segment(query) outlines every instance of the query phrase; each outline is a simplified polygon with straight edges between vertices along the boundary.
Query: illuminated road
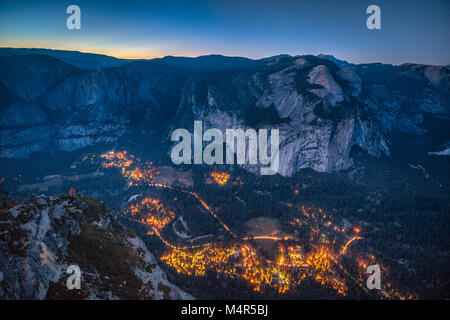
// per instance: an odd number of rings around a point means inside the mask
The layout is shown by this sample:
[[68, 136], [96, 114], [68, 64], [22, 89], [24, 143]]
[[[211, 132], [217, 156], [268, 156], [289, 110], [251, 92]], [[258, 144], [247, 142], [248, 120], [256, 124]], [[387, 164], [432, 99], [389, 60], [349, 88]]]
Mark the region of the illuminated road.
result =
[[200, 198], [198, 194], [194, 192], [176, 188], [169, 185], [159, 184], [149, 184], [149, 187], [156, 187], [165, 188], [185, 193], [190, 195], [196, 198], [202, 205], [211, 216], [217, 221], [221, 224], [221, 226], [235, 238], [237, 238], [237, 235], [219, 218], [206, 203], [203, 199]]
[[269, 240], [278, 241], [291, 240], [295, 240], [294, 237], [290, 236], [281, 237], [269, 236], [248, 236], [250, 237], [245, 237], [241, 239], [246, 241], [251, 240]]
[[345, 246], [341, 249], [340, 254], [340, 255], [344, 255], [346, 252], [348, 247], [353, 241], [363, 239], [363, 237], [356, 236], [352, 238], [344, 245]]

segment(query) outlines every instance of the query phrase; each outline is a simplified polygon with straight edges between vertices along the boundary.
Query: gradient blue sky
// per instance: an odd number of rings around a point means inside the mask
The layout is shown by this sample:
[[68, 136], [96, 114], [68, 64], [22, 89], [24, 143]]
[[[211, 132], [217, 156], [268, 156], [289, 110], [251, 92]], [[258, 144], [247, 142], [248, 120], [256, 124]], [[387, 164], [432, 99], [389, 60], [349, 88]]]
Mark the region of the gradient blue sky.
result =
[[[381, 62], [397, 64], [408, 62], [431, 64], [450, 64], [450, 0], [393, 0], [381, 1], [369, 0], [340, 1], [318, 0], [308, 1], [266, 0], [252, 1], [248, 0], [158, 1], [28, 1], [24, 0], [14, 1], [3, 0], [0, 4], [0, 47], [34, 47], [75, 50], [107, 54], [127, 58], [150, 58], [168, 55], [195, 56], [212, 53], [259, 58], [284, 53], [293, 55], [326, 53], [355, 63], [372, 62]], [[71, 4], [77, 4], [81, 7], [82, 30], [67, 30], [66, 25], [66, 7]], [[367, 30], [365, 22], [368, 16], [365, 12], [369, 4], [377, 4], [381, 7], [382, 30]]]

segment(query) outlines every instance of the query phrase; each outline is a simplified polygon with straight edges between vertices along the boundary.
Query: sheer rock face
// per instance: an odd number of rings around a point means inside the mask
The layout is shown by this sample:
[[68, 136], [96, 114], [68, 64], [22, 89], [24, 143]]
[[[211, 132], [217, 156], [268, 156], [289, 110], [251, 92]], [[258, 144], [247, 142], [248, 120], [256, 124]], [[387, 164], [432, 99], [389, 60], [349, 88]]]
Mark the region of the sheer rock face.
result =
[[[63, 298], [86, 299], [102, 299], [135, 298], [160, 299], [164, 298], [181, 299], [191, 299], [192, 297], [168, 282], [165, 274], [157, 264], [155, 257], [150, 253], [141, 239], [120, 224], [114, 214], [108, 211], [98, 202], [91, 198], [57, 197], [48, 197], [40, 196], [15, 204], [0, 213], [0, 267], [2, 280], [0, 284], [0, 299], [59, 299]], [[73, 264], [81, 268], [81, 289], [67, 289], [67, 267]]]
[[[301, 168], [311, 168], [318, 171], [329, 172], [348, 168], [353, 163], [349, 155], [352, 145], [358, 145], [372, 155], [377, 156], [390, 153], [380, 129], [380, 124], [377, 118], [370, 119], [366, 116], [369, 111], [363, 98], [359, 95], [361, 91], [361, 80], [352, 69], [342, 70], [334, 75], [325, 65], [314, 66], [306, 61], [295, 61], [295, 63], [269, 75], [255, 74], [250, 76], [239, 74], [227, 79], [214, 79], [209, 82], [206, 89], [197, 83], [190, 87], [180, 108], [178, 122], [191, 111], [193, 119], [202, 119], [204, 128], [219, 128], [224, 136], [226, 128], [263, 128], [280, 130], [280, 162], [279, 173], [284, 176], [291, 176]], [[274, 106], [280, 119], [266, 118], [260, 114]], [[252, 105], [247, 113], [242, 111], [242, 106]], [[244, 166], [256, 173], [258, 168]], [[192, 130], [192, 124], [186, 121], [185, 125]], [[318, 109], [322, 109], [323, 118], [319, 115]], [[204, 92], [204, 99], [199, 98], [201, 92]], [[337, 81], [346, 86], [344, 90]], [[228, 84], [226, 91], [222, 90]], [[340, 79], [339, 74], [344, 75]]]
[[[420, 135], [427, 134], [421, 123], [427, 115], [449, 119], [450, 114], [449, 99], [450, 77], [446, 67], [407, 64], [399, 66], [376, 64], [354, 65], [342, 62], [330, 56], [310, 56], [292, 57], [284, 55], [260, 60], [209, 56], [193, 59], [172, 57], [145, 62], [134, 62], [109, 69], [81, 70], [54, 58], [36, 55], [0, 58], [0, 91], [2, 104], [0, 110], [0, 157], [7, 158], [25, 157], [36, 151], [72, 151], [88, 146], [113, 145], [124, 141], [128, 143], [151, 136], [162, 142], [156, 147], [165, 151], [160, 154], [167, 154], [173, 144], [169, 138], [174, 127], [192, 129], [194, 120], [202, 120], [204, 130], [214, 127], [223, 130], [230, 128], [280, 128], [280, 174], [290, 176], [303, 167], [328, 172], [347, 168], [352, 165], [350, 150], [355, 144], [374, 156], [390, 153], [384, 136], [394, 130]], [[22, 72], [19, 66], [25, 62], [35, 67]], [[7, 76], [11, 72], [16, 72], [14, 76]]]
[[313, 89], [311, 90], [314, 94], [323, 99], [327, 103], [334, 106], [338, 103], [343, 101], [344, 97], [343, 92], [341, 88], [336, 82], [331, 74], [325, 65], [318, 65], [312, 69], [308, 77], [308, 83], [313, 84], [323, 88], [317, 89]]

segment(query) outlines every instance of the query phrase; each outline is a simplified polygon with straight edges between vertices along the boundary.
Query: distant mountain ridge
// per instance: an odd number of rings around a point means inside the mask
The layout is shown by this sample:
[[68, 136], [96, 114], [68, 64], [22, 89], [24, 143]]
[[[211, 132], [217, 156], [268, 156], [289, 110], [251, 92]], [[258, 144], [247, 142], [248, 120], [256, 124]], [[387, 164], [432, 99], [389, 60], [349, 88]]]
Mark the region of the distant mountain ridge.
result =
[[0, 48], [0, 57], [16, 56], [20, 55], [20, 56], [33, 54], [44, 55], [59, 59], [60, 60], [81, 69], [91, 69], [115, 67], [123, 65], [138, 59], [121, 59], [106, 55], [82, 52], [50, 49], [32, 48]]
[[[213, 67], [242, 66], [247, 66], [258, 61], [270, 61], [278, 58], [292, 58], [293, 56], [287, 54], [283, 54], [259, 59], [253, 59], [242, 57], [232, 57], [215, 54], [192, 57], [172, 56], [168, 55], [161, 58], [145, 59], [129, 59], [117, 58], [107, 55], [76, 51], [63, 50], [39, 48], [22, 48], [0, 47], [0, 57], [35, 54], [51, 56], [81, 69], [91, 69], [115, 67], [136, 61], [151, 61], [164, 63], [175, 66], [179, 66], [204, 69]], [[352, 65], [345, 61], [337, 59], [331, 55], [320, 54], [317, 56], [334, 62], [340, 66], [345, 66]]]

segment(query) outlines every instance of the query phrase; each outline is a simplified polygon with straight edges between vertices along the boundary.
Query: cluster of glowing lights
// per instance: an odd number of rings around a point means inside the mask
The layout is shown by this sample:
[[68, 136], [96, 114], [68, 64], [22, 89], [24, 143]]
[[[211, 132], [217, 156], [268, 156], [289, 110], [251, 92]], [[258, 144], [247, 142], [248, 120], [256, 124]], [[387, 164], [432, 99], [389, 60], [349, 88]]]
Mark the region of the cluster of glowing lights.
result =
[[226, 185], [228, 182], [230, 178], [230, 174], [226, 172], [211, 172], [210, 176], [212, 177], [215, 182], [219, 185]]
[[[233, 278], [239, 277], [245, 280], [258, 292], [269, 286], [277, 289], [280, 294], [287, 292], [306, 278], [311, 278], [323, 285], [335, 290], [337, 294], [345, 296], [347, 291], [347, 286], [339, 273], [340, 269], [338, 257], [330, 246], [330, 242], [322, 239], [322, 244], [318, 246], [313, 246], [313, 250], [304, 255], [302, 245], [285, 245], [283, 241], [292, 240], [292, 237], [257, 236], [244, 238], [240, 241], [257, 240], [261, 239], [279, 241], [277, 260], [271, 261], [259, 254], [253, 246], [244, 242], [227, 245], [216, 243], [210, 243], [198, 248], [191, 248], [187, 247], [181, 248], [171, 245], [169, 250], [161, 257], [162, 261], [179, 273], [187, 275], [204, 276], [207, 270], [224, 274]], [[341, 251], [345, 253], [349, 245], [359, 237], [354, 237], [346, 243]], [[297, 223], [301, 223], [301, 219], [296, 219]]]
[[290, 278], [287, 272], [273, 263], [267, 263], [264, 258], [256, 254], [256, 250], [253, 247], [246, 245], [233, 244], [228, 247], [219, 245], [214, 246], [210, 245], [197, 249], [171, 249], [162, 256], [161, 260], [177, 272], [187, 275], [204, 276], [208, 270], [223, 274], [233, 278], [239, 277], [244, 279], [252, 286], [255, 291], [261, 291], [263, 286], [272, 286], [278, 288], [279, 293], [284, 293], [289, 289], [290, 283]]
[[239, 176], [233, 177], [232, 177], [230, 173], [222, 171], [220, 172], [216, 171], [209, 173], [209, 177], [212, 179], [210, 181], [220, 186], [229, 185], [231, 185], [230, 184], [234, 186], [239, 185], [244, 185], [244, 183], [240, 177]]
[[156, 229], [156, 230], [160, 231], [176, 217], [175, 212], [162, 204], [160, 200], [147, 197], [145, 197], [134, 204], [131, 205], [126, 209], [125, 213], [128, 213], [130, 217], [142, 224], [151, 227], [150, 230]]
[[346, 291], [346, 287], [344, 281], [338, 277], [333, 275], [333, 270], [337, 270], [334, 268], [332, 268], [333, 264], [337, 264], [337, 262], [328, 248], [324, 246], [320, 246], [317, 250], [312, 253], [307, 257], [306, 262], [308, 265], [313, 266], [314, 270], [316, 271], [314, 275], [314, 279], [322, 285], [327, 285], [332, 288], [336, 290], [339, 295], [345, 295]]
[[189, 249], [171, 248], [160, 258], [163, 262], [179, 273], [187, 275], [204, 276], [208, 270], [223, 274], [233, 278], [239, 277], [245, 279], [255, 291], [259, 292], [265, 287], [274, 287], [282, 295], [308, 277], [312, 278], [324, 286], [334, 289], [337, 294], [345, 296], [347, 288], [343, 279], [336, 272], [336, 266], [337, 262], [330, 250], [324, 246], [319, 247], [305, 256], [301, 252], [300, 246], [287, 246], [280, 244], [278, 257], [275, 261], [271, 261], [258, 254], [252, 246], [235, 244], [228, 247], [217, 244], [216, 246], [210, 245], [195, 250]]
[[139, 185], [148, 184], [152, 182], [154, 177], [159, 173], [159, 167], [153, 167], [151, 162], [147, 162], [141, 163], [141, 161], [130, 154], [125, 150], [123, 151], [110, 151], [100, 155], [103, 160], [102, 165], [103, 168], [110, 168], [114, 167], [119, 169], [122, 175], [127, 181], [129, 186], [135, 186]]
[[[310, 208], [289, 203], [288, 207], [297, 209], [300, 214], [289, 223], [295, 229], [309, 232], [308, 251], [291, 235], [280, 237], [272, 235], [262, 235], [247, 237], [239, 237], [218, 217], [212, 208], [195, 192], [176, 188], [169, 185], [152, 183], [154, 176], [159, 173], [159, 169], [152, 166], [152, 162], [143, 162], [124, 151], [111, 151], [101, 155], [103, 168], [117, 168], [130, 186], [143, 185], [150, 187], [167, 188], [193, 196], [199, 201], [208, 214], [215, 218], [220, 224], [234, 239], [230, 242], [215, 242], [196, 245], [178, 246], [164, 239], [161, 234], [163, 229], [176, 218], [175, 212], [167, 207], [158, 199], [146, 197], [128, 207], [125, 212], [129, 218], [148, 227], [149, 234], [157, 236], [165, 244], [167, 250], [159, 259], [177, 272], [190, 276], [204, 276], [208, 270], [234, 278], [243, 278], [256, 291], [261, 291], [266, 287], [272, 287], [282, 294], [293, 288], [307, 278], [313, 279], [322, 285], [334, 289], [337, 294], [345, 296], [348, 289], [342, 275], [353, 280], [365, 291], [366, 269], [368, 265], [377, 264], [374, 255], [364, 256], [360, 254], [354, 257], [361, 272], [355, 277], [349, 274], [343, 267], [339, 260], [347, 253], [354, 242], [364, 238], [360, 236], [361, 228], [357, 227], [351, 229], [349, 235], [345, 229], [333, 223], [332, 219], [321, 209]], [[259, 254], [255, 246], [257, 240], [270, 240], [278, 242], [278, 252], [274, 262]], [[221, 186], [231, 183], [231, 175], [226, 172], [212, 172], [210, 176], [214, 182]], [[388, 283], [385, 289], [381, 290], [381, 294], [389, 298], [405, 298]], [[233, 183], [244, 184], [238, 177]], [[299, 190], [295, 189], [294, 194], [299, 195]], [[322, 230], [327, 230], [328, 239]]]

